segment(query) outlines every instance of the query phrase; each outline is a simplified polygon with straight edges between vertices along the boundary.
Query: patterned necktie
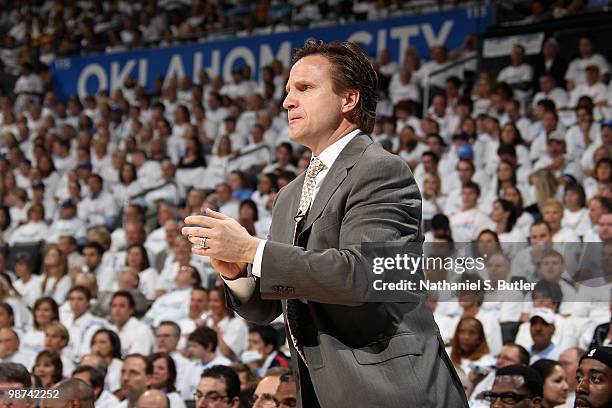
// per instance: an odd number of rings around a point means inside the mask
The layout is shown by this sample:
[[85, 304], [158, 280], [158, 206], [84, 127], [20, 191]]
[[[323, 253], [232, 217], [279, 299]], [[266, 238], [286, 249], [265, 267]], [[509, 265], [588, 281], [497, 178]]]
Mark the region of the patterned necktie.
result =
[[[299, 207], [294, 231], [293, 244], [297, 245], [297, 237], [301, 231], [306, 214], [311, 204], [312, 199], [316, 183], [316, 176], [326, 168], [326, 167], [320, 159], [314, 158], [310, 163], [307, 169], [301, 194]], [[304, 362], [306, 362], [303, 352], [302, 346], [299, 340], [299, 327], [298, 322], [299, 316], [298, 311], [299, 303], [299, 299], [288, 299], [286, 303], [286, 308], [287, 322], [290, 336], [294, 347]]]
[[316, 176], [327, 167], [325, 165], [319, 158], [314, 158], [310, 163], [306, 171], [306, 175], [304, 181], [301, 194], [299, 207], [298, 211], [298, 215], [305, 215], [307, 211], [310, 206], [315, 187], [316, 181]]

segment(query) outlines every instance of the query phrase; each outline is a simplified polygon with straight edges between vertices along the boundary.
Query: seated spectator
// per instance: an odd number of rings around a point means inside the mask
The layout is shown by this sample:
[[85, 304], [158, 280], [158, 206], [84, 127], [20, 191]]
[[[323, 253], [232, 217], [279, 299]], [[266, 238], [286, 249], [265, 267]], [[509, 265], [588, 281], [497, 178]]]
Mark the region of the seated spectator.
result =
[[90, 345], [92, 337], [97, 330], [105, 326], [105, 321], [92, 315], [89, 310], [92, 297], [90, 290], [82, 286], [73, 286], [68, 293], [68, 300], [70, 307], [70, 313], [62, 321], [69, 333], [70, 337], [69, 349], [75, 358], [79, 358], [90, 352]]
[[47, 350], [43, 350], [36, 357], [32, 372], [40, 380], [42, 388], [49, 389], [54, 385], [61, 381], [63, 377], [63, 365], [62, 360], [58, 354]]
[[[549, 249], [544, 251], [536, 266], [537, 270], [536, 275], [538, 279], [554, 285], [558, 285], [561, 291], [561, 298], [556, 297], [552, 298], [560, 303], [558, 308], [560, 316], [568, 317], [578, 312], [583, 306], [578, 303], [577, 292], [575, 287], [563, 278], [568, 275], [565, 271], [565, 264], [563, 256], [558, 252], [552, 249]], [[523, 308], [523, 313], [530, 313], [532, 309], [531, 302], [533, 299], [533, 294], [528, 294], [525, 299], [527, 301]]]
[[604, 407], [612, 405], [612, 348], [600, 346], [591, 350], [581, 357], [578, 369], [576, 373], [577, 386], [575, 407]]
[[177, 368], [172, 357], [170, 357], [166, 352], [157, 352], [152, 354], [150, 358], [153, 366], [153, 371], [150, 378], [149, 387], [152, 389], [158, 390], [164, 393], [170, 402], [170, 408], [184, 408], [185, 404], [176, 389]]
[[271, 370], [269, 374], [264, 377], [258, 384], [251, 398], [250, 404], [254, 408], [265, 408], [272, 404], [277, 404], [275, 397], [276, 392], [280, 383], [280, 377], [289, 371], [285, 368], [278, 367]]
[[62, 236], [71, 236], [80, 241], [84, 240], [86, 236], [86, 229], [85, 223], [81, 219], [77, 217], [77, 203], [72, 199], [70, 198], [63, 201], [59, 210], [59, 218], [54, 221], [49, 228], [49, 235], [45, 240], [51, 243], [57, 243]]
[[187, 317], [179, 320], [177, 323], [179, 326], [184, 338], [181, 342], [182, 345], [190, 333], [194, 331], [196, 327], [203, 323], [207, 318], [209, 293], [207, 289], [200, 287], [194, 287], [190, 295], [189, 312]]
[[46, 326], [53, 321], [59, 321], [59, 309], [57, 303], [50, 297], [39, 297], [34, 304], [32, 313], [33, 315], [33, 326], [27, 330], [21, 339], [21, 345], [24, 350], [30, 351], [36, 353], [42, 351], [44, 347]]
[[552, 100], [557, 108], [561, 109], [568, 106], [569, 95], [563, 88], [559, 87], [552, 74], [544, 74], [539, 77], [539, 85], [540, 91], [535, 94], [532, 101], [532, 108], [534, 109], [539, 101], [546, 99]]
[[483, 393], [483, 399], [489, 402], [494, 406], [501, 400], [502, 406], [514, 406], [520, 403], [526, 407], [540, 407], [543, 394], [543, 382], [538, 372], [531, 367], [512, 365], [497, 370], [495, 380], [491, 391]]
[[521, 99], [528, 95], [525, 93], [530, 90], [533, 82], [533, 69], [529, 64], [525, 63], [525, 49], [521, 44], [516, 44], [512, 47], [511, 56], [511, 65], [501, 70], [497, 77], [497, 82], [504, 82], [511, 86], [512, 88]]
[[586, 81], [578, 85], [571, 91], [568, 106], [572, 108], [579, 108], [579, 101], [584, 97], [588, 97], [597, 105], [606, 105], [608, 100], [608, 89], [605, 83], [601, 82], [600, 69], [596, 64], [591, 64], [586, 67], [585, 77]]
[[579, 56], [571, 61], [566, 72], [565, 77], [567, 83], [567, 87], [570, 91], [586, 82], [586, 70], [588, 66], [595, 65], [599, 68], [599, 73], [602, 75], [606, 75], [609, 71], [608, 63], [605, 58], [600, 54], [594, 53], [594, 46], [592, 38], [587, 35], [583, 35], [579, 41]]
[[193, 393], [197, 385], [199, 377], [205, 369], [218, 365], [230, 366], [231, 361], [217, 352], [218, 338], [217, 333], [213, 330], [207, 327], [199, 327], [190, 334], [188, 338], [188, 351], [189, 357], [193, 359], [194, 363], [187, 380], [189, 385], [190, 392]]
[[44, 207], [40, 204], [33, 204], [27, 211], [27, 221], [13, 230], [8, 240], [9, 245], [13, 245], [17, 243], [31, 243], [46, 240], [49, 231], [45, 219], [45, 214]]
[[80, 379], [72, 378], [67, 378], [58, 383], [53, 386], [52, 390], [58, 393], [58, 401], [54, 399], [47, 400], [43, 405], [50, 408], [55, 408], [61, 406], [58, 404], [66, 404], [63, 406], [75, 406], [92, 407], [94, 403], [95, 399], [93, 388], [88, 384]]
[[497, 370], [512, 365], [528, 366], [530, 358], [528, 352], [522, 346], [512, 343], [507, 343], [502, 348], [496, 359], [495, 370], [484, 370], [479, 373], [472, 373], [470, 380], [473, 386], [470, 401], [472, 404], [476, 405], [479, 397], [483, 392], [489, 391], [492, 389], [495, 379]]
[[451, 342], [451, 349], [450, 356], [453, 363], [461, 368], [464, 372], [469, 374], [478, 367], [485, 368], [492, 366], [494, 361], [489, 349], [482, 324], [479, 320], [473, 317], [462, 317], [459, 322], [454, 336]]
[[98, 369], [94, 367], [86, 365], [81, 365], [76, 367], [73, 372], [72, 377], [80, 380], [91, 386], [94, 394], [95, 408], [112, 408], [117, 406], [121, 403], [114, 395], [107, 390], [104, 389], [105, 374]]
[[177, 370], [176, 383], [177, 392], [181, 394], [184, 400], [188, 400], [192, 398], [190, 394], [188, 376], [193, 364], [190, 360], [183, 356], [178, 350], [178, 346], [181, 339], [181, 328], [173, 321], [162, 321], [156, 329], [156, 351], [167, 353], [173, 360]]
[[555, 331], [555, 315], [553, 311], [547, 308], [534, 308], [530, 316], [530, 331], [533, 344], [530, 349], [530, 353], [531, 357], [530, 361], [532, 364], [541, 359], [547, 358], [557, 360], [561, 350], [552, 341], [553, 335]]
[[87, 180], [87, 185], [89, 189], [89, 196], [78, 204], [78, 216], [86, 223], [87, 227], [102, 225], [106, 226], [110, 229], [114, 228], [117, 214], [117, 208], [113, 197], [108, 193], [104, 191], [103, 178], [96, 174], [91, 174]]
[[246, 348], [248, 344], [248, 329], [244, 320], [236, 315], [227, 305], [222, 287], [214, 287], [209, 292], [209, 296], [208, 307], [210, 312], [208, 318], [205, 322], [207, 326], [219, 331], [224, 334], [218, 340], [220, 354], [228, 358], [237, 358]]
[[201, 286], [201, 278], [199, 273], [192, 265], [185, 265], [180, 267], [175, 279], [175, 289], [157, 298], [145, 315], [145, 320], [151, 322], [155, 327], [163, 320], [170, 320], [177, 321], [187, 316], [189, 307], [189, 300], [192, 288]]
[[56, 245], [52, 244], [45, 247], [45, 254], [43, 260], [42, 274], [43, 278], [41, 283], [42, 295], [53, 297], [57, 304], [64, 303], [71, 285], [71, 279], [68, 274], [67, 265], [67, 260], [65, 255]]
[[477, 238], [478, 234], [484, 229], [491, 228], [493, 223], [487, 215], [477, 207], [477, 203], [480, 193], [480, 188], [475, 182], [467, 182], [462, 188], [461, 195], [462, 205], [460, 211], [451, 217], [450, 223], [453, 234], [453, 239], [458, 242], [468, 242]]
[[558, 200], [551, 198], [544, 202], [543, 209], [543, 219], [550, 228], [550, 231], [552, 235], [552, 242], [556, 243], [579, 242], [579, 238], [575, 232], [563, 226], [562, 222], [564, 211], [563, 205]]
[[257, 371], [258, 377], [264, 377], [268, 369], [275, 367], [288, 367], [289, 363], [288, 358], [279, 351], [278, 344], [278, 335], [275, 329], [271, 326], [255, 326], [249, 330], [249, 344], [247, 351], [255, 352], [259, 353], [261, 365]]
[[277, 408], [293, 408], [297, 406], [297, 385], [296, 380], [292, 372], [288, 372], [280, 376], [280, 382], [277, 388], [275, 395], [275, 399], [278, 403]]
[[584, 350], [576, 347], [572, 347], [562, 352], [559, 358], [559, 363], [565, 373], [566, 380], [568, 385], [568, 392], [565, 407], [573, 407], [575, 400], [575, 391], [577, 383], [576, 378], [576, 372], [578, 368], [580, 358], [585, 354]]
[[154, 342], [154, 337], [149, 326], [134, 317], [135, 309], [135, 303], [134, 299], [130, 293], [126, 291], [118, 291], [113, 294], [111, 302], [111, 310], [109, 320], [111, 324], [110, 328], [116, 332], [121, 340], [121, 349], [123, 355], [137, 353], [141, 353], [147, 355], [151, 352]]
[[13, 284], [15, 288], [20, 294], [22, 299], [28, 307], [32, 307], [37, 300], [42, 296], [42, 277], [39, 275], [32, 275], [30, 268], [29, 256], [24, 253], [17, 255], [14, 270], [18, 279]]
[[135, 353], [126, 356], [121, 372], [121, 390], [125, 397], [118, 407], [123, 408], [134, 407], [139, 398], [147, 389], [153, 374], [153, 366], [150, 359], [144, 355]]
[[576, 108], [577, 123], [573, 126], [569, 128], [565, 137], [567, 144], [567, 149], [568, 157], [577, 162], [581, 162], [582, 157], [592, 144], [599, 145], [602, 143], [601, 138], [601, 126], [594, 122], [593, 112], [592, 108], [585, 106], [580, 106]]
[[196, 405], [198, 407], [215, 404], [224, 403], [227, 408], [239, 408], [240, 404], [239, 396], [240, 394], [240, 381], [237, 374], [229, 367], [217, 365], [206, 369], [201, 373], [201, 377], [196, 379], [198, 383], [194, 393]]
[[70, 336], [68, 331], [64, 325], [58, 322], [51, 322], [46, 326], [45, 331], [44, 349], [60, 356], [62, 363], [64, 376], [69, 376], [74, 367], [74, 355], [69, 347]]
[[558, 361], [547, 359], [541, 359], [530, 366], [538, 372], [543, 380], [543, 386], [542, 407], [553, 407], [562, 405], [566, 403], [568, 390], [569, 388], [565, 374], [565, 373]]
[[159, 273], [156, 269], [151, 267], [149, 261], [149, 256], [147, 250], [143, 244], [132, 244], [126, 249], [125, 266], [138, 270], [139, 278], [139, 284], [138, 289], [147, 299], [151, 300], [155, 299], [156, 290], [159, 277]]
[[[105, 388], [111, 392], [118, 390], [120, 385], [120, 378], [121, 368], [123, 363], [121, 359], [121, 344], [119, 336], [113, 331], [108, 329], [99, 329], [94, 335], [91, 340], [91, 348], [92, 354], [85, 356], [81, 359], [81, 364], [90, 365], [98, 367], [103, 363], [106, 367]], [[87, 364], [92, 359], [102, 360], [97, 364]]]
[[[137, 401], [136, 407], [139, 408], [155, 407], [158, 408], [168, 408], [173, 406], [169, 397], [161, 391], [154, 389], [149, 389], [142, 394]], [[184, 402], [181, 400], [175, 400], [177, 404], [177, 402], [183, 404], [184, 407]]]
[[30, 368], [33, 364], [36, 356], [36, 353], [24, 348], [20, 347], [20, 341], [17, 332], [10, 328], [0, 328], [0, 358], [4, 362], [10, 362], [22, 364]]
[[32, 388], [32, 376], [24, 364], [2, 361], [4, 362], [0, 362], [0, 389], [28, 390]]

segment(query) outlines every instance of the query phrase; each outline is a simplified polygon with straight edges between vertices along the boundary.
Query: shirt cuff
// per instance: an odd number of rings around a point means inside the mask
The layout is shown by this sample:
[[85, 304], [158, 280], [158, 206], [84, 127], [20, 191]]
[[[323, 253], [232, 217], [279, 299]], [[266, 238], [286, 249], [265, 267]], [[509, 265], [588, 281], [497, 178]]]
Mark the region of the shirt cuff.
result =
[[252, 275], [261, 278], [261, 267], [264, 249], [266, 244], [267, 240], [261, 240], [258, 246], [253, 263], [252, 271]]
[[242, 303], [247, 302], [251, 297], [255, 289], [256, 284], [255, 283], [254, 277], [249, 275], [249, 276], [232, 280], [226, 280], [224, 277], [223, 280], [230, 290], [238, 300]]
[[247, 268], [247, 277], [240, 278], [232, 280], [229, 280], [222, 278], [225, 283], [231, 291], [238, 299], [241, 303], [247, 302], [253, 294], [256, 285], [254, 276], [255, 277], [261, 278], [261, 266], [266, 240], [260, 240], [253, 263], [252, 268]]

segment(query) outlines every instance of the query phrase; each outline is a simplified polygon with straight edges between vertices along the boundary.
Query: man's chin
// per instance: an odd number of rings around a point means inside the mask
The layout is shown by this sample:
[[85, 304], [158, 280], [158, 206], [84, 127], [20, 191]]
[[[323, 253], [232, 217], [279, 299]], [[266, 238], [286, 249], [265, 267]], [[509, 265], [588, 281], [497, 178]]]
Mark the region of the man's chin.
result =
[[591, 408], [593, 407], [591, 403], [587, 400], [581, 397], [576, 397], [574, 407], [577, 408]]

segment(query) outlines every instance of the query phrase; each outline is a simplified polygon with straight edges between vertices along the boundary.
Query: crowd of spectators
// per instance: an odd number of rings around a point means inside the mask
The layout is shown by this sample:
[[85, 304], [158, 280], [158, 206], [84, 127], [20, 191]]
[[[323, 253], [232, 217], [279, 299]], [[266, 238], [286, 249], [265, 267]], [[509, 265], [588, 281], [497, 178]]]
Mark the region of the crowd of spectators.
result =
[[[7, 47], [0, 54], [5, 69], [20, 70], [11, 96], [0, 96], [0, 239], [4, 249], [0, 254], [0, 361], [23, 364], [43, 388], [58, 386], [63, 378], [76, 377], [93, 387], [97, 407], [140, 404], [139, 399], [161, 398], [173, 408], [192, 400], [222, 406], [295, 406], [295, 383], [286, 368], [290, 365], [281, 316], [272, 326], [252, 326], [226, 307], [222, 287], [208, 259], [191, 254], [191, 243], [179, 233], [185, 216], [210, 208], [235, 218], [253, 235], [267, 237], [275, 194], [308, 166], [312, 153], [288, 139], [287, 116], [282, 106], [288, 69], [278, 60], [260, 70], [257, 82], [250, 66], [235, 69], [229, 82], [200, 71], [197, 80], [186, 78], [160, 80], [148, 91], [129, 78], [120, 89], [61, 102], [51, 90], [52, 75], [36, 68], [45, 55], [11, 53]], [[609, 63], [587, 35], [581, 38], [574, 60], [563, 61], [555, 38], [546, 39], [539, 60], [527, 62], [522, 45], [514, 46], [506, 68], [497, 73], [478, 72], [472, 60], [450, 67], [453, 60], [476, 55], [476, 38], [470, 34], [458, 50], [433, 46], [428, 61], [410, 47], [397, 63], [386, 50], [372, 61], [379, 73], [381, 98], [372, 139], [407, 162], [421, 191], [425, 240], [436, 250], [453, 257], [460, 249], [447, 244], [468, 242], [469, 255], [485, 257], [485, 270], [461, 275], [443, 268], [424, 271], [429, 280], [520, 282], [534, 287], [508, 293], [460, 291], [447, 299], [434, 292], [429, 299], [443, 339], [474, 406], [491, 401], [501, 391], [494, 387], [505, 366], [532, 365], [549, 406], [570, 405], [581, 392], [575, 372], [585, 350], [612, 344], [610, 320], [612, 277], [606, 257], [612, 241], [612, 88]], [[104, 23], [135, 24], [130, 18], [115, 22], [111, 7], [134, 13], [143, 20], [161, 15], [159, 40], [191, 21], [165, 22], [179, 2], [146, 3], [108, 2], [46, 3], [34, 13], [18, 6], [2, 15], [11, 25], [27, 44], [40, 24], [70, 34]], [[193, 5], [194, 25], [203, 29], [209, 5]], [[74, 41], [50, 33], [48, 44], [64, 44], [73, 53]], [[423, 86], [431, 85], [431, 105], [423, 107]], [[104, 43], [79, 39], [81, 52]], [[132, 31], [118, 30], [121, 44], [136, 37]], [[105, 10], [89, 20], [79, 14], [96, 10]], [[169, 9], [169, 14], [151, 12], [157, 8]]]
[[49, 65], [55, 58], [103, 52], [108, 53], [151, 46], [166, 46], [197, 41], [208, 41], [282, 32], [309, 27], [331, 26], [335, 24], [366, 20], [370, 21], [444, 9], [474, 2], [465, 0], [457, 1], [447, 5], [436, 0], [407, 1], [403, 0], [365, 0], [359, 1], [337, 0], [261, 0], [257, 1], [233, 0], [206, 1], [202, 0], [150, 0], [133, 2], [122, 0], [23, 1], [5, 1], [0, 2], [0, 31], [3, 35], [1, 50], [5, 64], [9, 72], [17, 73], [18, 68], [14, 63], [20, 58], [27, 58]]

